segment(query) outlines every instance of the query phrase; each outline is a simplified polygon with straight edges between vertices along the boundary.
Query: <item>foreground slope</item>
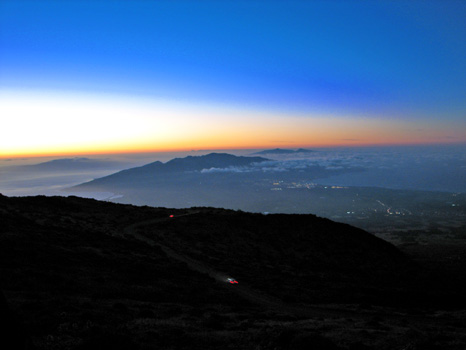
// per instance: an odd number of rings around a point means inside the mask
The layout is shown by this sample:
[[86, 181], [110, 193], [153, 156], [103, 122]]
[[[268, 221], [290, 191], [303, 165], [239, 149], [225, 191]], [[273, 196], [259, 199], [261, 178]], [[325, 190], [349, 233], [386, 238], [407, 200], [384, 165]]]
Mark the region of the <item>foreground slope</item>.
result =
[[[298, 349], [312, 346], [324, 349], [388, 349], [399, 343], [417, 350], [431, 336], [430, 325], [449, 323], [449, 329], [438, 342], [448, 345], [465, 344], [452, 335], [465, 336], [460, 332], [461, 313], [456, 311], [440, 315], [424, 314], [442, 300], [445, 290], [427, 292], [423, 272], [395, 248], [363, 231], [309, 215], [262, 215], [208, 208], [195, 208], [179, 210], [121, 205], [78, 198], [42, 197], [8, 198], [0, 195], [0, 252], [1, 286], [6, 298], [2, 303], [2, 324], [11, 327], [10, 338], [20, 345], [26, 342], [37, 349], [173, 349], [215, 349], [222, 347], [253, 349]], [[235, 277], [240, 283], [233, 286], [226, 282], [227, 277]], [[456, 293], [451, 292], [446, 296], [454, 298]], [[410, 334], [415, 325], [417, 334]]]

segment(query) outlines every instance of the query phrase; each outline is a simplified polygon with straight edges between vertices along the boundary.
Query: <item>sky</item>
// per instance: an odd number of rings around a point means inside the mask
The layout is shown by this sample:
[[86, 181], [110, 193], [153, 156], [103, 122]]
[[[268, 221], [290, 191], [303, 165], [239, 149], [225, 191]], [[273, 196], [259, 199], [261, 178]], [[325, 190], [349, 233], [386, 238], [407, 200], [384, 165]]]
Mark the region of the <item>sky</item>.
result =
[[176, 151], [198, 149], [221, 149], [424, 144], [466, 143], [466, 1], [252, 1], [103, 1], [91, 0], [43, 1], [1, 0], [0, 5], [0, 117], [2, 132], [0, 140], [0, 158], [11, 157], [154, 151]]

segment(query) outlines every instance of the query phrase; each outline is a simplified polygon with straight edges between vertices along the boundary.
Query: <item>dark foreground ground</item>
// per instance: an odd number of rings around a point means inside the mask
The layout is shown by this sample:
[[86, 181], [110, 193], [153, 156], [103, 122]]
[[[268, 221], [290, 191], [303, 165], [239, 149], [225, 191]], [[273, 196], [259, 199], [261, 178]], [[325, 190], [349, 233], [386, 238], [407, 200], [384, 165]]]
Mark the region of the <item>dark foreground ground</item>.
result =
[[[77, 198], [39, 197], [11, 198], [0, 196], [0, 339], [6, 349], [365, 349], [466, 349], [465, 254], [460, 245], [410, 244], [399, 249], [359, 229], [309, 215], [263, 215], [209, 208], [196, 208], [175, 210], [114, 204]], [[225, 281], [230, 276], [240, 282], [234, 285]]]

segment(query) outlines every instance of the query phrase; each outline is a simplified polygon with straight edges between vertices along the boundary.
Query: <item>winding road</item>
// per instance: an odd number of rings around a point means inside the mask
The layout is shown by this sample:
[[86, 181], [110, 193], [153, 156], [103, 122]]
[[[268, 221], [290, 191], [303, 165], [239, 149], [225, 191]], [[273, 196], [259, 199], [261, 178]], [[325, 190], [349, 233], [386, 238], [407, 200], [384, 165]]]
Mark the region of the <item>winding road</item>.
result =
[[284, 304], [278, 299], [264, 294], [258, 291], [252, 289], [240, 283], [233, 286], [226, 280], [230, 276], [226, 273], [218, 271], [211, 267], [199, 261], [190, 258], [177, 252], [155, 240], [138, 233], [138, 228], [171, 220], [184, 216], [192, 215], [198, 213], [198, 211], [171, 217], [148, 220], [135, 223], [128, 226], [123, 230], [123, 235], [129, 235], [151, 246], [155, 246], [160, 247], [165, 254], [170, 258], [187, 264], [187, 265], [191, 270], [208, 275], [216, 280], [225, 284], [225, 288], [228, 288], [238, 295], [248, 300], [252, 303], [274, 308], [283, 308]]
[[239, 284], [233, 284], [228, 283], [227, 278], [232, 277], [223, 272], [219, 271], [204, 263], [193, 259], [174, 250], [161, 243], [138, 232], [139, 228], [172, 220], [176, 220], [177, 218], [196, 214], [199, 211], [194, 211], [189, 213], [137, 222], [125, 227], [119, 234], [124, 237], [128, 235], [151, 246], [161, 248], [164, 253], [170, 258], [184, 263], [192, 270], [209, 276], [220, 282], [231, 291], [241, 297], [256, 305], [264, 307], [268, 311], [290, 314], [300, 317], [315, 318], [347, 318], [368, 319], [376, 314], [386, 319], [397, 320], [405, 320], [407, 317], [413, 321], [425, 323], [438, 322], [439, 320], [427, 315], [411, 315], [388, 309], [381, 310], [376, 308], [372, 310], [365, 310], [350, 308], [346, 308], [342, 305], [328, 306], [301, 304], [303, 305], [290, 305], [285, 303], [279, 299], [271, 296], [249, 287], [239, 281]]

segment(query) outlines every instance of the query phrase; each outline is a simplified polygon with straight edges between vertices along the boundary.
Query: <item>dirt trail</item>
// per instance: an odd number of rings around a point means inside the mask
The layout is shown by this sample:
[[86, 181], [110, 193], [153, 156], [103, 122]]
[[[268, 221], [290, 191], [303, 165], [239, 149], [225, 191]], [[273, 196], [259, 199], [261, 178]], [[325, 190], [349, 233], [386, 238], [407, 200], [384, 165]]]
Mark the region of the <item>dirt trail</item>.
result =
[[254, 304], [263, 306], [270, 311], [292, 314], [299, 317], [306, 317], [313, 318], [317, 317], [330, 318], [343, 318], [347, 317], [368, 319], [376, 314], [386, 319], [396, 320], [410, 318], [408, 319], [431, 323], [431, 317], [427, 316], [408, 315], [404, 313], [391, 312], [385, 308], [385, 312], [377, 311], [346, 309], [341, 305], [331, 306], [299, 305], [288, 305], [278, 299], [251, 288], [241, 283], [232, 285], [225, 280], [230, 277], [228, 274], [218, 271], [204, 263], [198, 261], [179, 253], [155, 240], [138, 233], [138, 228], [171, 220], [176, 220], [178, 217], [196, 214], [198, 212], [190, 212], [192, 213], [183, 214], [172, 217], [154, 219], [138, 222], [125, 227], [120, 234], [129, 235], [151, 246], [155, 246], [160, 247], [165, 254], [170, 258], [185, 263], [191, 270], [206, 274], [220, 282], [224, 283], [226, 288]]
[[355, 318], [355, 311], [350, 310], [334, 309], [330, 307], [303, 305], [288, 305], [278, 299], [251, 288], [241, 283], [233, 285], [229, 284], [226, 280], [230, 276], [226, 273], [217, 270], [201, 262], [179, 253], [155, 240], [138, 233], [138, 228], [164, 222], [171, 220], [176, 220], [178, 217], [196, 214], [198, 212], [193, 212], [173, 217], [161, 218], [143, 221], [132, 224], [123, 229], [123, 235], [129, 235], [151, 246], [156, 246], [161, 248], [168, 257], [178, 261], [186, 263], [191, 270], [206, 274], [224, 284], [225, 288], [229, 288], [229, 290], [256, 305], [260, 305], [271, 311], [292, 314], [301, 317], [335, 317], [337, 318], [350, 316]]
[[137, 229], [141, 227], [176, 219], [176, 218], [195, 214], [195, 212], [191, 213], [178, 215], [176, 217], [168, 218], [161, 218], [139, 222], [126, 227], [122, 232], [126, 235], [130, 235], [135, 238], [146, 243], [151, 246], [159, 246], [167, 256], [175, 260], [186, 263], [190, 269], [201, 273], [206, 274], [220, 282], [224, 283], [226, 288], [228, 288], [237, 294], [255, 304], [258, 304], [276, 308], [283, 308], [283, 303], [278, 299], [271, 297], [240, 284], [231, 285], [225, 280], [230, 276], [226, 273], [218, 271], [203, 263], [176, 252], [172, 249], [152, 239], [138, 233]]

